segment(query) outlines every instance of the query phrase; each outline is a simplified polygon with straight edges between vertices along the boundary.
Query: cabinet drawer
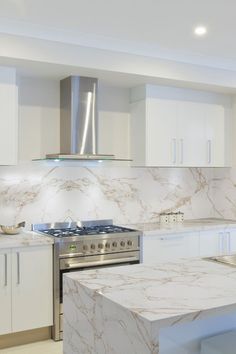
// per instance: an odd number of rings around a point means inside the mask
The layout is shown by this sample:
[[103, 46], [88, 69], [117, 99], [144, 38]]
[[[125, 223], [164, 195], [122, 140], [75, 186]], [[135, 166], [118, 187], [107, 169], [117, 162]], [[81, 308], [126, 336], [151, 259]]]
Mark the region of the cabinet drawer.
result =
[[199, 254], [199, 237], [198, 233], [192, 233], [188, 234], [184, 233], [185, 234], [178, 234], [158, 236], [143, 236], [143, 261], [144, 263], [148, 262], [152, 263], [157, 262], [171, 261], [175, 259], [182, 258], [197, 257]]

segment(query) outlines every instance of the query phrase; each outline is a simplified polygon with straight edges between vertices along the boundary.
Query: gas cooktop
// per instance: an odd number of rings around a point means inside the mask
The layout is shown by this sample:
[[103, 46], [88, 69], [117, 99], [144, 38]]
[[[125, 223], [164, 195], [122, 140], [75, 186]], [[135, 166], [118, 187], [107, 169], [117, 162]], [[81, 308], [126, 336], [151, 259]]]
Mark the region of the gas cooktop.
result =
[[55, 237], [65, 237], [78, 236], [93, 235], [106, 234], [117, 233], [121, 233], [133, 231], [127, 228], [117, 226], [113, 225], [99, 225], [101, 226], [86, 227], [66, 228], [59, 229], [59, 228], [54, 229], [54, 228], [42, 230], [43, 233], [54, 236]]
[[33, 230], [36, 230], [53, 237], [61, 238], [66, 237], [99, 235], [116, 234], [133, 232], [134, 230], [127, 228], [119, 226], [113, 225], [112, 220], [98, 220], [96, 221], [89, 221], [61, 223], [43, 224], [39, 224], [33, 225]]

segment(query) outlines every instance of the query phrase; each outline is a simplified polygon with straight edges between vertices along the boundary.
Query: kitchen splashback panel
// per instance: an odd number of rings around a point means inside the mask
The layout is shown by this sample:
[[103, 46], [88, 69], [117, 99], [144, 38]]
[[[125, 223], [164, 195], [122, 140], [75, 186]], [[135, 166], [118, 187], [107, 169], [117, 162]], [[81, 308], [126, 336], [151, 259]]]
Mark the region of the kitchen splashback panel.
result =
[[184, 212], [186, 219], [216, 216], [216, 210], [211, 193], [211, 185], [213, 169], [181, 168], [145, 168], [113, 167], [95, 167], [43, 166], [36, 164], [29, 164], [13, 167], [0, 167], [0, 206], [1, 224], [11, 224], [25, 219], [28, 224], [50, 221], [79, 220], [111, 218], [116, 224], [157, 221], [159, 212], [164, 212], [180, 210]]

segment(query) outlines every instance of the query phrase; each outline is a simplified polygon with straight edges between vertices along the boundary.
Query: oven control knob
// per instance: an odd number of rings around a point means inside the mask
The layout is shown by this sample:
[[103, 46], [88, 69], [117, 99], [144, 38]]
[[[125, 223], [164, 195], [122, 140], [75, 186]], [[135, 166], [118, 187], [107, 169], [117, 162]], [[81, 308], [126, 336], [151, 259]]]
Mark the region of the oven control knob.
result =
[[87, 251], [88, 249], [88, 245], [83, 245], [83, 251]]
[[133, 245], [133, 241], [129, 240], [128, 239], [127, 244], [128, 246], [132, 246]]
[[125, 246], [125, 242], [123, 241], [120, 242], [121, 247], [124, 247]]
[[117, 242], [115, 240], [112, 244], [113, 247], [117, 247]]
[[96, 244], [91, 244], [91, 249], [94, 250], [96, 246], [94, 245]]
[[99, 249], [103, 249], [104, 247], [105, 246], [101, 243], [99, 243], [98, 246]]
[[110, 248], [110, 243], [106, 243], [105, 246], [106, 248]]

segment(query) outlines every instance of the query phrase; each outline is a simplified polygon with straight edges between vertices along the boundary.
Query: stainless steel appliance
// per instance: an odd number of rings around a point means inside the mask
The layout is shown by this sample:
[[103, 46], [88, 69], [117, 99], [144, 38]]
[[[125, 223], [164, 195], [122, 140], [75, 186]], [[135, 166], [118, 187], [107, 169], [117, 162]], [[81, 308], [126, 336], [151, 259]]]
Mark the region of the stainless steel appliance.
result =
[[98, 221], [89, 221], [43, 224], [38, 224], [32, 225], [32, 230], [42, 233], [54, 238], [54, 323], [52, 336], [54, 340], [59, 340], [63, 338], [63, 274], [68, 272], [85, 270], [94, 267], [103, 267], [132, 264], [136, 264], [140, 262], [140, 232], [127, 228], [113, 225], [112, 220], [100, 220]]
[[47, 159], [66, 160], [122, 160], [131, 161], [128, 159], [116, 159], [114, 155], [110, 154], [99, 154], [98, 149], [98, 114], [97, 99], [98, 87], [99, 87], [97, 78], [74, 76], [70, 76], [60, 81], [60, 152], [45, 155]]

